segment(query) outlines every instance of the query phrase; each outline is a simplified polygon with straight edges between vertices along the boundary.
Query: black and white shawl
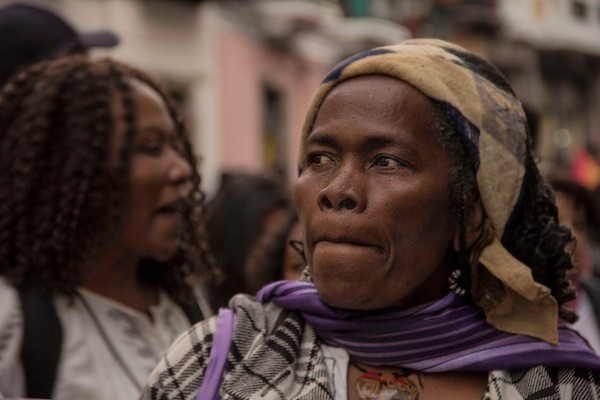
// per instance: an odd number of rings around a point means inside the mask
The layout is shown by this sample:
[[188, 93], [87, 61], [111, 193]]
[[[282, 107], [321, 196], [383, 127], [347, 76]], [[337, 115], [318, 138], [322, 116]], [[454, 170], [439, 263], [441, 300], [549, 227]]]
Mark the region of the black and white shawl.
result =
[[[304, 322], [298, 313], [286, 311], [271, 303], [261, 304], [249, 296], [239, 295], [232, 299], [230, 305], [237, 314], [237, 323], [229, 353], [220, 394], [220, 399], [264, 399], [268, 400], [313, 399], [333, 400], [329, 384], [328, 373], [318, 339], [313, 328]], [[196, 325], [177, 339], [150, 376], [141, 399], [171, 399], [194, 400], [202, 383], [212, 345], [217, 319], [214, 317]], [[600, 399], [600, 375], [596, 372], [567, 368], [550, 368], [539, 366], [527, 369], [490, 372], [488, 387], [482, 400], [525, 400], [542, 399], [579, 400]]]

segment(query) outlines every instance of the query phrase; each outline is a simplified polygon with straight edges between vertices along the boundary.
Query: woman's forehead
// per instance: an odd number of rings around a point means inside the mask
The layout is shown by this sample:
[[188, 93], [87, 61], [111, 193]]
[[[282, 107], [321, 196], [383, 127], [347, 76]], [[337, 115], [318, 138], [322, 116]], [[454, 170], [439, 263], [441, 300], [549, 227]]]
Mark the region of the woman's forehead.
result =
[[401, 80], [381, 75], [366, 75], [350, 79], [341, 83], [333, 89], [324, 100], [319, 109], [311, 131], [307, 138], [312, 140], [316, 136], [322, 136], [332, 129], [345, 126], [348, 133], [356, 132], [358, 128], [367, 128], [372, 133], [376, 132], [382, 137], [393, 138], [399, 130], [408, 127], [416, 127], [429, 133], [430, 116], [435, 107], [432, 101], [417, 89]]
[[350, 99], [354, 96], [358, 96], [365, 100], [364, 105], [372, 104], [371, 108], [377, 107], [380, 111], [392, 110], [392, 104], [379, 102], [376, 100], [383, 98], [390, 100], [402, 101], [404, 98], [413, 97], [420, 100], [422, 106], [428, 107], [433, 105], [432, 101], [421, 91], [405, 81], [397, 78], [379, 74], [371, 74], [367, 75], [361, 75], [342, 81], [333, 87], [327, 94], [317, 112], [317, 117], [326, 102], [333, 97], [343, 97]]

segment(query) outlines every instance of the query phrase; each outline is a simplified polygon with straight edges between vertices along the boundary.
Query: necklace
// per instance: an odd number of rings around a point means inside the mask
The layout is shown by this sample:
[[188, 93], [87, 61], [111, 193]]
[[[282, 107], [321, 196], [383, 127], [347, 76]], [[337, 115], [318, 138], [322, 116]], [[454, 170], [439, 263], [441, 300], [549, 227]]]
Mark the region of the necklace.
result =
[[411, 370], [402, 369], [389, 375], [385, 375], [379, 372], [372, 372], [365, 369], [355, 363], [351, 363], [355, 366], [363, 373], [357, 379], [356, 384], [356, 388], [358, 395], [361, 400], [418, 400], [419, 396], [419, 391], [415, 383], [407, 377], [414, 372]]
[[82, 295], [78, 292], [76, 292], [76, 296], [81, 302], [84, 307], [91, 318], [92, 321], [113, 358], [119, 366], [125, 375], [132, 384], [136, 388], [141, 391], [142, 387], [136, 380], [132, 371], [128, 367], [112, 343], [109, 339], [107, 334], [99, 320], [89, 304]]

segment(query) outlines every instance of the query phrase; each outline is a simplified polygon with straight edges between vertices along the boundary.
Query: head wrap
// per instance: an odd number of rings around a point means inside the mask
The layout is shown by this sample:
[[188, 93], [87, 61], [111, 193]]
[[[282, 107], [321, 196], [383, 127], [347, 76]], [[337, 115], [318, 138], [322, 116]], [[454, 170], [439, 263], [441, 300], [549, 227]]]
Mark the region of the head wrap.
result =
[[558, 343], [558, 305], [549, 288], [533, 280], [531, 269], [515, 258], [501, 243], [506, 229], [514, 223], [511, 219], [518, 208], [524, 181], [528, 134], [524, 111], [502, 74], [488, 62], [460, 47], [444, 41], [431, 39], [412, 39], [396, 45], [377, 48], [360, 53], [338, 64], [325, 78], [313, 99], [304, 123], [301, 142], [305, 141], [311, 132], [320, 107], [329, 92], [338, 84], [353, 77], [373, 74], [394, 77], [410, 84], [425, 94], [445, 113], [467, 144], [467, 152], [475, 172], [480, 196], [492, 233], [489, 242], [482, 250], [478, 261], [487, 270], [480, 273], [474, 269], [471, 291], [474, 301], [484, 310], [488, 323], [505, 332], [529, 335], [554, 344]]

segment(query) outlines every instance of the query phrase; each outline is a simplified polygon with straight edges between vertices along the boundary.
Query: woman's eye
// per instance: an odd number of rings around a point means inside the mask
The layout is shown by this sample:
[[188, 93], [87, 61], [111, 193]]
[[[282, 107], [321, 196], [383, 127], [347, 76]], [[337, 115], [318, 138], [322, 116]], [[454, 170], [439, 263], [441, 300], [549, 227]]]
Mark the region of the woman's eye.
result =
[[183, 156], [184, 155], [186, 154], [185, 147], [184, 143], [180, 140], [172, 140], [171, 142], [171, 146], [178, 154]]
[[401, 162], [391, 157], [387, 156], [377, 156], [373, 164], [376, 166], [383, 167], [398, 167], [403, 165]]
[[313, 154], [308, 157], [308, 164], [311, 165], [316, 165], [325, 164], [329, 163], [333, 161], [332, 158], [324, 154]]
[[157, 156], [161, 154], [162, 152], [162, 146], [159, 144], [143, 144], [137, 146], [136, 149], [137, 152], [153, 156]]

